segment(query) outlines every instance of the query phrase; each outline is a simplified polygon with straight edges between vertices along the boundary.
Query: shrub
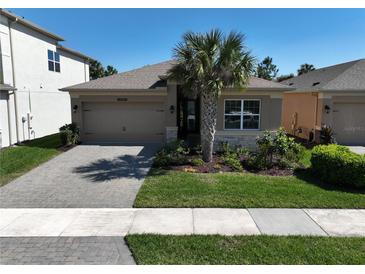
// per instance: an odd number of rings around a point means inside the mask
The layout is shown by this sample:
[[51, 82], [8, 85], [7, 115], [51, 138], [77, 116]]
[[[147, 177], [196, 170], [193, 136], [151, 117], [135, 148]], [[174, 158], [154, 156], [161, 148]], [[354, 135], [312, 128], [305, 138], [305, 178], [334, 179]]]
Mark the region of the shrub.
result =
[[267, 169], [268, 165], [267, 160], [260, 154], [254, 154], [252, 153], [248, 158], [246, 161], [247, 166], [249, 169], [256, 170], [262, 170]]
[[75, 123], [70, 123], [72, 124], [67, 124], [61, 127], [60, 128], [60, 136], [62, 145], [66, 145], [77, 144], [80, 142], [79, 132], [79, 128], [78, 127]]
[[235, 154], [230, 154], [228, 155], [224, 155], [222, 159], [224, 164], [232, 169], [232, 170], [237, 171], [243, 171], [242, 165], [239, 157]]
[[191, 147], [189, 152], [190, 152], [191, 155], [202, 155], [202, 149], [201, 145], [198, 145]]
[[187, 164], [188, 161], [187, 156], [189, 153], [189, 149], [185, 146], [184, 142], [180, 140], [176, 140], [167, 144], [163, 149], [156, 154], [154, 162], [154, 166], [159, 167], [165, 167], [173, 165], [180, 165]]
[[365, 187], [365, 157], [352, 152], [346, 147], [333, 144], [328, 145], [320, 145], [315, 147], [312, 152], [311, 162], [314, 173], [324, 182], [340, 185], [359, 187]]
[[286, 167], [290, 162], [289, 166], [294, 165], [299, 161], [300, 157], [303, 153], [304, 149], [300, 144], [296, 143], [294, 138], [287, 136], [283, 128], [279, 128], [276, 132], [265, 131], [263, 135], [257, 139], [257, 143], [259, 151], [260, 159], [257, 159], [264, 162], [260, 164], [267, 167], [272, 167], [275, 160], [282, 165], [285, 163]]
[[171, 142], [167, 143], [164, 149], [169, 153], [173, 153], [187, 155], [189, 154], [189, 149], [185, 144], [183, 140], [175, 140]]
[[246, 153], [246, 149], [239, 147], [233, 147], [227, 142], [222, 142], [221, 144], [222, 158], [223, 163], [230, 168], [235, 171], [243, 171], [242, 164], [240, 158], [241, 154]]
[[200, 158], [194, 158], [196, 159], [192, 159], [191, 164], [195, 166], [201, 166], [205, 164], [205, 162]]
[[321, 129], [320, 134], [320, 140], [321, 144], [335, 144], [336, 142], [334, 136], [334, 134], [332, 128], [327, 126], [323, 126]]
[[224, 155], [228, 155], [234, 153], [235, 151], [233, 147], [227, 142], [222, 142], [220, 146], [222, 154]]
[[60, 134], [61, 144], [65, 146], [66, 145], [71, 145], [72, 143], [72, 138], [73, 134], [71, 130], [67, 129], [65, 130], [60, 131]]

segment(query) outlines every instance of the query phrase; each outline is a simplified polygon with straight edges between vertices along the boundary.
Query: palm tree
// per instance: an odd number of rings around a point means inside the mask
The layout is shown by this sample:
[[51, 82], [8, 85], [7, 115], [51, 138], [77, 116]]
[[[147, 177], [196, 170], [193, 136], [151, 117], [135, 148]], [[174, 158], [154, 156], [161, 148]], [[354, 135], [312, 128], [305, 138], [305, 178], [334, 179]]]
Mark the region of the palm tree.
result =
[[169, 70], [169, 78], [177, 81], [183, 85], [185, 90], [189, 91], [201, 98], [201, 142], [204, 162], [211, 162], [213, 150], [214, 137], [216, 129], [218, 98], [221, 93], [223, 88], [230, 87], [244, 88], [253, 72], [254, 68], [254, 59], [246, 49], [244, 42], [244, 35], [240, 33], [232, 32], [226, 37], [220, 30], [213, 30], [206, 34], [189, 32], [183, 35], [183, 41], [177, 44], [174, 50], [174, 57], [178, 63]]

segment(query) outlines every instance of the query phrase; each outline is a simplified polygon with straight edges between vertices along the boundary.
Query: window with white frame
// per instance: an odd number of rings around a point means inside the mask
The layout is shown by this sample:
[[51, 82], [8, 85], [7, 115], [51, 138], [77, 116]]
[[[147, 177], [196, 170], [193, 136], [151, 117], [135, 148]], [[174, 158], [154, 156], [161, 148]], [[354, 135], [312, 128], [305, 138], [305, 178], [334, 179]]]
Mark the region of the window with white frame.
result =
[[256, 99], [244, 99], [240, 100], [224, 100], [224, 128], [228, 130], [256, 130], [260, 129], [260, 100]]
[[60, 57], [59, 53], [55, 52], [51, 50], [48, 50], [48, 67], [49, 71], [61, 72], [60, 71]]

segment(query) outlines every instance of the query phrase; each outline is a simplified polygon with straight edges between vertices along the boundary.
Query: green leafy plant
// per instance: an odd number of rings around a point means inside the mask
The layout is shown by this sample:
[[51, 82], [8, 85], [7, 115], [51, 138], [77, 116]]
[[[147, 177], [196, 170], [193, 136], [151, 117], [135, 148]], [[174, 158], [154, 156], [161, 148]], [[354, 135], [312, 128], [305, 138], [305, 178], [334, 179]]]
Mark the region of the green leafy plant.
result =
[[246, 164], [249, 169], [256, 170], [262, 170], [267, 169], [268, 165], [266, 159], [260, 154], [251, 153], [246, 162]]
[[191, 160], [191, 164], [194, 166], [201, 166], [205, 164], [205, 162], [200, 158], [195, 158]]
[[334, 136], [333, 130], [332, 128], [327, 126], [323, 126], [321, 129], [320, 134], [320, 138], [321, 144], [335, 144], [336, 142]]
[[73, 134], [71, 130], [68, 129], [60, 131], [60, 137], [62, 146], [63, 145], [71, 145], [72, 143], [72, 136]]
[[243, 171], [243, 169], [239, 156], [235, 153], [230, 153], [232, 154], [227, 154], [222, 157], [222, 160], [225, 165], [229, 167], [235, 171]]
[[262, 164], [268, 168], [273, 166], [275, 161], [282, 164], [286, 163], [290, 163], [289, 167], [290, 166], [298, 162], [302, 153], [304, 149], [300, 144], [296, 143], [295, 139], [288, 136], [283, 128], [279, 128], [276, 132], [265, 131], [263, 135], [257, 139], [257, 145], [258, 145], [260, 161], [265, 161]]
[[311, 162], [314, 173], [324, 182], [339, 185], [355, 187], [365, 187], [365, 156], [356, 154], [352, 152], [346, 147], [334, 144], [328, 145], [320, 145], [315, 147], [312, 152]]
[[189, 153], [189, 149], [182, 140], [177, 140], [169, 143], [160, 151], [156, 154], [154, 162], [154, 166], [159, 167], [166, 167], [172, 165], [183, 165], [188, 163], [188, 159], [187, 157]]
[[242, 162], [241, 164], [240, 155], [242, 153], [244, 153], [245, 149], [231, 146], [228, 142], [224, 142], [222, 143], [221, 144], [222, 156], [222, 160], [224, 164], [232, 169], [232, 170], [237, 171], [243, 171]]
[[80, 134], [79, 127], [74, 123], [70, 123], [72, 124], [67, 124], [61, 127], [60, 126], [59, 132], [60, 130], [60, 136], [62, 145], [67, 145], [78, 144], [80, 141]]

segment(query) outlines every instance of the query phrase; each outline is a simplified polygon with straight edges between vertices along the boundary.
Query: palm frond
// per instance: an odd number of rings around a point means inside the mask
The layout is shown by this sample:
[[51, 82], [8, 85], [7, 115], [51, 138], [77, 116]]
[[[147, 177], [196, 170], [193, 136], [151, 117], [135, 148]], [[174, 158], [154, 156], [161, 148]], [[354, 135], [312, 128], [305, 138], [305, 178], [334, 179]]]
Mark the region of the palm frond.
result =
[[169, 77], [178, 81], [188, 88], [193, 89], [198, 92], [205, 92], [210, 91], [218, 95], [224, 87], [233, 86], [244, 87], [248, 82], [249, 78], [252, 74], [255, 60], [247, 50], [244, 42], [245, 37], [242, 33], [236, 32], [232, 32], [225, 36], [219, 29], [215, 29], [205, 34], [188, 32], [183, 35], [183, 40], [175, 46], [173, 53], [177, 63], [169, 72]]

